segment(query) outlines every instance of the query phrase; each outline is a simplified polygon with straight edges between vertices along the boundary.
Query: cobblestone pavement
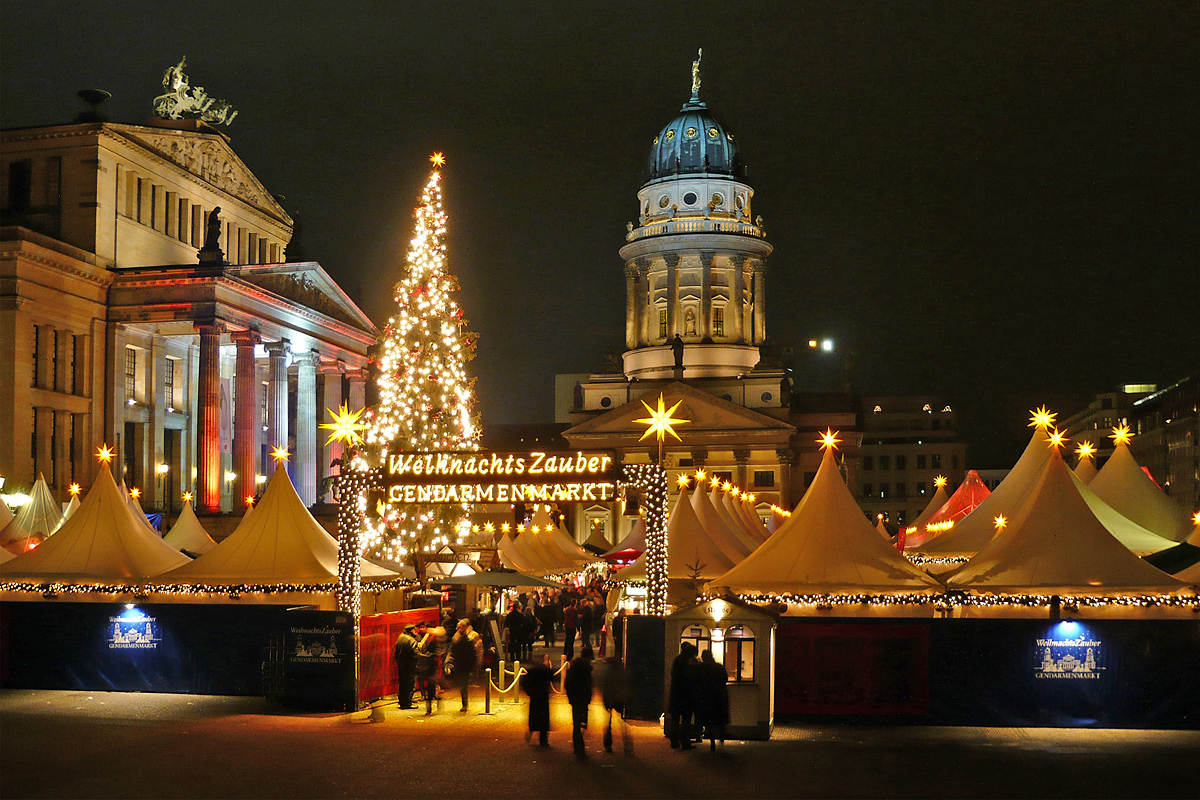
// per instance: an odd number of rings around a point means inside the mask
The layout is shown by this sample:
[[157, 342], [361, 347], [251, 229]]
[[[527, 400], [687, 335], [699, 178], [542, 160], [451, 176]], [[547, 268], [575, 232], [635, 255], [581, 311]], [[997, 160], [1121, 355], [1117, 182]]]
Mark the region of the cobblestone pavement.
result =
[[558, 698], [551, 708], [555, 727], [548, 750], [524, 742], [525, 706], [499, 705], [486, 717], [477, 698], [468, 714], [458, 712], [458, 696], [448, 697], [439, 712], [401, 711], [393, 701], [356, 714], [299, 714], [259, 698], [9, 690], [0, 692], [0, 797], [252, 797], [256, 798], [401, 797], [573, 798], [582, 797], [1195, 797], [1200, 733], [1160, 731], [1008, 729], [822, 725], [778, 725], [769, 742], [729, 742], [716, 753], [672, 751], [655, 723], [635, 722], [630, 727], [633, 755], [602, 752], [603, 707], [593, 704], [588, 734], [589, 758], [580, 762], [570, 753], [569, 708]]

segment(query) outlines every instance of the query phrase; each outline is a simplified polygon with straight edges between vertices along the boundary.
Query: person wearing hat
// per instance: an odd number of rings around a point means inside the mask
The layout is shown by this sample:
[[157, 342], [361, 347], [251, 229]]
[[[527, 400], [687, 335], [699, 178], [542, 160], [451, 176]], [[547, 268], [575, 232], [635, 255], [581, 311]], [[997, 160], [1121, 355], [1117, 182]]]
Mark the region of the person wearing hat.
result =
[[414, 688], [417, 657], [417, 641], [414, 635], [415, 629], [414, 623], [405, 624], [403, 631], [395, 644], [393, 656], [398, 676], [398, 687], [397, 692], [398, 702], [401, 709], [413, 709], [412, 697]]
[[461, 711], [466, 712], [468, 708], [469, 679], [479, 660], [477, 650], [477, 640], [481, 646], [480, 636], [475, 633], [467, 619], [463, 619], [458, 622], [457, 630], [451, 642], [447, 664], [450, 680], [459, 686], [462, 703]]

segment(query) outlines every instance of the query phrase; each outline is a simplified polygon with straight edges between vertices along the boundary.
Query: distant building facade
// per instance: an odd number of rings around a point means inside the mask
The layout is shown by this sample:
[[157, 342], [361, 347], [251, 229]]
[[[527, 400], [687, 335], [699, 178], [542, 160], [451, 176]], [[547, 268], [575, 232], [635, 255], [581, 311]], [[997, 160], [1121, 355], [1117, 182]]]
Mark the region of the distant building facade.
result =
[[[0, 132], [0, 199], [0, 471], [12, 486], [28, 485], [42, 472], [61, 500], [70, 483], [90, 484], [95, 468], [94, 450], [103, 442], [116, 447], [125, 483], [141, 488], [144, 506], [176, 509], [183, 490], [195, 491], [199, 511], [240, 510], [272, 468], [264, 453], [270, 446], [288, 446], [300, 496], [311, 505], [339, 450], [319, 443], [317, 427], [327, 407], [364, 406], [367, 351], [377, 340], [378, 330], [317, 263], [283, 264], [293, 220], [234, 153], [225, 134], [197, 121], [156, 120], [138, 125], [93, 121]], [[196, 253], [207, 241], [219, 248], [216, 260], [200, 263]], [[219, 206], [219, 227], [209, 225], [210, 213]]]
[[1149, 470], [1152, 476], [1170, 497], [1192, 512], [1200, 509], [1200, 376], [1193, 376], [1135, 400], [1131, 411], [1132, 425], [1135, 435], [1129, 447], [1138, 463]]
[[1154, 384], [1128, 384], [1116, 391], [1097, 394], [1085, 408], [1060, 421], [1061, 428], [1070, 438], [1073, 447], [1085, 441], [1091, 443], [1096, 449], [1094, 458], [1097, 468], [1101, 467], [1113, 453], [1113, 443], [1109, 437], [1114, 427], [1122, 425], [1130, 425], [1135, 402], [1158, 389]]

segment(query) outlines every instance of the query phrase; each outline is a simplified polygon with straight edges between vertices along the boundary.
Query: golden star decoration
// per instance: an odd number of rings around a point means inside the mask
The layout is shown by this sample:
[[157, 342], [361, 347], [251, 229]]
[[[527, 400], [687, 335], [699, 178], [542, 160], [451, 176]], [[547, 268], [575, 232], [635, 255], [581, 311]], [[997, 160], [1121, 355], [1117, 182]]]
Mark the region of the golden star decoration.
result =
[[677, 479], [677, 484], [680, 489], [685, 489], [689, 487], [690, 481], [689, 477], [685, 475], [680, 475]]
[[501, 525], [501, 533], [508, 533], [511, 529], [511, 525], [506, 522]]
[[338, 442], [343, 442], [352, 446], [364, 442], [363, 437], [360, 432], [368, 428], [368, 424], [360, 422], [364, 409], [350, 411], [347, 404], [343, 403], [337, 410], [326, 408], [333, 422], [321, 424], [319, 429], [332, 431], [326, 442], [326, 446]]
[[1050, 446], [1057, 449], [1062, 447], [1068, 439], [1064, 432], [1056, 428], [1050, 433], [1048, 440]]
[[815, 440], [820, 446], [820, 450], [833, 449], [837, 449], [837, 444], [843, 440], [837, 438], [840, 431], [834, 432], [831, 428], [827, 428], [826, 432], [822, 433], [819, 439]]
[[665, 406], [664, 396], [660, 394], [656, 410], [642, 400], [642, 404], [650, 415], [650, 417], [634, 420], [635, 423], [646, 425], [647, 429], [638, 441], [643, 440], [654, 434], [659, 442], [664, 441], [668, 434], [678, 441], [682, 441], [672, 427], [676, 425], [687, 424], [689, 420], [673, 418], [674, 413], [681, 404], [682, 400], [678, 401], [668, 410]]
[[495, 527], [494, 523], [489, 521], [489, 522], [485, 523], [484, 527], [484, 531], [488, 533], [495, 533]]
[[288, 462], [290, 458], [289, 452], [287, 448], [278, 446], [273, 448], [270, 455], [273, 460], [278, 464], [283, 464]]
[[182, 496], [183, 502], [188, 503], [193, 500], [193, 494], [189, 491], [185, 491]]
[[254, 507], [255, 499], [254, 495], [247, 495], [245, 498], [245, 505], [249, 508]]
[[934, 484], [935, 488], [944, 488], [947, 484], [947, 478], [941, 475], [937, 475], [934, 480]]
[[1076, 450], [1076, 454], [1082, 458], [1094, 457], [1095, 447], [1090, 441], [1082, 441]]
[[710, 481], [710, 486], [712, 489], [716, 489], [720, 488], [722, 482], [719, 477], [714, 476]]
[[74, 496], [79, 494], [81, 490], [80, 484], [76, 483], [72, 483], [69, 487], [70, 494]]
[[96, 456], [99, 462], [106, 464], [110, 464], [114, 454], [113, 450], [103, 443], [98, 450]]
[[446, 161], [444, 154], [441, 152], [436, 152], [431, 155], [429, 160], [435, 168], [439, 168], [445, 165]]
[[1113, 433], [1109, 436], [1113, 440], [1114, 446], [1124, 444], [1128, 445], [1131, 441], [1133, 434], [1127, 425], [1123, 424], [1113, 428]]
[[1047, 428], [1054, 424], [1057, 413], [1048, 411], [1044, 405], [1031, 412], [1030, 423], [1030, 427]]
[[997, 531], [1003, 530], [1007, 524], [1007, 518], [1002, 514], [994, 517], [994, 523]]
[[699, 483], [704, 482], [707, 478], [707, 474], [705, 470], [701, 469], [695, 471], [695, 480]]

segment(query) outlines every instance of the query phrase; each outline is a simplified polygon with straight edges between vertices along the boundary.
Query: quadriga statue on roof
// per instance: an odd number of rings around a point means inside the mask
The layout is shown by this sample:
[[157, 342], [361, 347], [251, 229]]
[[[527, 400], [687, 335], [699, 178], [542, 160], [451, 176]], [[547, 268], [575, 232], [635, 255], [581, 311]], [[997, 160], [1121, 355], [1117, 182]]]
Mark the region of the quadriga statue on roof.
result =
[[165, 71], [162, 83], [167, 92], [154, 100], [154, 112], [164, 119], [198, 119], [211, 124], [230, 124], [238, 113], [228, 102], [209, 97], [202, 86], [192, 87], [184, 70], [186, 63], [185, 55], [178, 64], [170, 67]]

